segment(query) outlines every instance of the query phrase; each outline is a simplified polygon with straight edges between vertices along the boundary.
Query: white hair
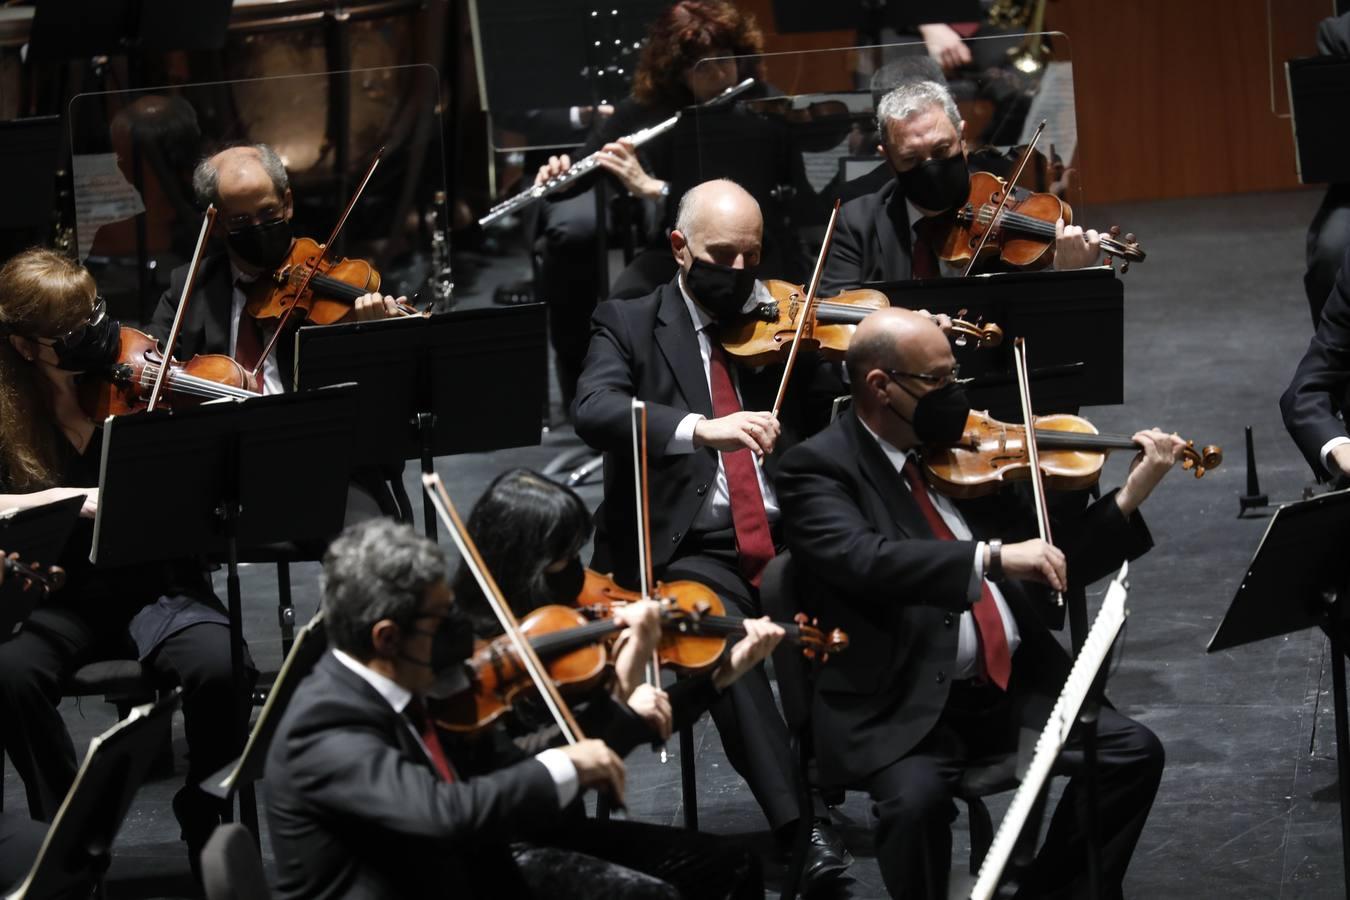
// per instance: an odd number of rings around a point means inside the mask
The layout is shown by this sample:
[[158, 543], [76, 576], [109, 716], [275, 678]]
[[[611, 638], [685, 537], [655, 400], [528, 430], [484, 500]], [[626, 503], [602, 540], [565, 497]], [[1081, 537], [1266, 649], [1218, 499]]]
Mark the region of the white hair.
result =
[[891, 121], [903, 121], [936, 105], [941, 107], [959, 134], [961, 127], [961, 117], [952, 95], [945, 86], [930, 80], [917, 80], [902, 84], [886, 94], [878, 105], [876, 113], [879, 127], [884, 139]]

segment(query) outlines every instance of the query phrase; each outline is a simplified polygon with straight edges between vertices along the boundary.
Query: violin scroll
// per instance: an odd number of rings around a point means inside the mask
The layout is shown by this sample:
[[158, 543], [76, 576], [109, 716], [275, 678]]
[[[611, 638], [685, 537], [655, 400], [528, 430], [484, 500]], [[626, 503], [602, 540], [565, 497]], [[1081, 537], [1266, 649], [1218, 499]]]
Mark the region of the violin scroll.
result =
[[1217, 467], [1222, 463], [1223, 455], [1221, 448], [1216, 445], [1206, 445], [1202, 450], [1196, 451], [1193, 441], [1188, 441], [1182, 451], [1182, 460], [1181, 465], [1183, 470], [1192, 471], [1196, 479], [1201, 478], [1209, 470]]
[[1121, 238], [1120, 234], [1121, 228], [1117, 225], [1112, 225], [1106, 233], [1100, 235], [1100, 249], [1110, 257], [1117, 257], [1123, 260], [1121, 270], [1122, 274], [1127, 271], [1131, 262], [1141, 262], [1146, 258], [1146, 254], [1133, 233], [1127, 233]]
[[954, 344], [958, 347], [965, 347], [972, 338], [975, 349], [999, 347], [1003, 339], [1003, 330], [995, 323], [984, 323], [981, 316], [973, 322], [964, 319], [968, 311], [962, 308], [951, 321], [950, 334], [955, 335]]
[[849, 647], [849, 639], [846, 633], [838, 628], [831, 630], [828, 637], [820, 630], [818, 620], [799, 612], [792, 618], [797, 626], [802, 653], [805, 658], [813, 661], [818, 658], [821, 663], [828, 661], [830, 654], [841, 652]]

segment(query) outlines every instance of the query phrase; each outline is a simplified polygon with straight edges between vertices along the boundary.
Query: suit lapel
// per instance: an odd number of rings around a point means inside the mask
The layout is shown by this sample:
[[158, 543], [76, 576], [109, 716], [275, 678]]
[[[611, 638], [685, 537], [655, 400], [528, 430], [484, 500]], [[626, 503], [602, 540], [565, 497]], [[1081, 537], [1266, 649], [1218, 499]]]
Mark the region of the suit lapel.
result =
[[889, 270], [898, 272], [903, 268], [900, 278], [909, 278], [912, 274], [912, 237], [907, 208], [904, 197], [896, 184], [892, 183], [889, 187], [889, 194], [879, 208], [875, 223], [875, 229], [883, 259], [890, 257], [896, 261], [896, 266]]
[[205, 323], [203, 352], [228, 354], [232, 337], [230, 330], [233, 294], [232, 271], [226, 256], [221, 255], [212, 259], [213, 269], [208, 272], [202, 286], [204, 296], [200, 299], [205, 308]]
[[670, 369], [689, 410], [711, 418], [713, 413], [709, 388], [703, 369], [698, 339], [676, 280], [673, 280], [664, 287], [654, 332], [656, 342]]
[[360, 698], [362, 705], [368, 708], [372, 714], [386, 723], [400, 748], [417, 759], [429, 761], [425, 749], [409, 729], [405, 716], [394, 710], [380, 693], [370, 684], [349, 669], [330, 652], [325, 653], [319, 664], [331, 678], [354, 696]]
[[918, 538], [933, 538], [932, 531], [912, 497], [908, 485], [854, 413], [850, 411], [847, 421], [849, 426], [846, 431], [855, 448], [854, 456], [864, 477], [878, 495], [897, 527], [908, 536]]

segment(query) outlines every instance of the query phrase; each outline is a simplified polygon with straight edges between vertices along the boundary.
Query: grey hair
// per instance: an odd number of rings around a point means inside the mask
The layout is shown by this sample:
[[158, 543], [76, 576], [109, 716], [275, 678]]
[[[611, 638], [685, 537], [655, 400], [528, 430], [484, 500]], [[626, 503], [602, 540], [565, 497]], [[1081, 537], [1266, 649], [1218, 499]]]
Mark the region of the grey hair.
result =
[[903, 121], [935, 105], [941, 106], [959, 135], [961, 128], [961, 116], [951, 93], [944, 85], [928, 80], [917, 80], [902, 84], [886, 94], [878, 105], [876, 113], [879, 128], [884, 138], [888, 131], [890, 121]]
[[[220, 201], [218, 188], [219, 172], [212, 160], [223, 150], [212, 154], [201, 159], [193, 172], [192, 183], [194, 198], [199, 208], [204, 211], [211, 204], [219, 205]], [[271, 181], [278, 198], [284, 198], [289, 186], [289, 180], [283, 161], [269, 145], [262, 143], [237, 145], [251, 147], [259, 154], [261, 164]]]
[[374, 653], [370, 629], [381, 620], [390, 619], [406, 627], [416, 618], [429, 588], [449, 579], [446, 556], [438, 546], [415, 532], [410, 526], [385, 518], [375, 518], [348, 527], [333, 541], [324, 557], [321, 578], [321, 604], [328, 641], [334, 647], [366, 661]]

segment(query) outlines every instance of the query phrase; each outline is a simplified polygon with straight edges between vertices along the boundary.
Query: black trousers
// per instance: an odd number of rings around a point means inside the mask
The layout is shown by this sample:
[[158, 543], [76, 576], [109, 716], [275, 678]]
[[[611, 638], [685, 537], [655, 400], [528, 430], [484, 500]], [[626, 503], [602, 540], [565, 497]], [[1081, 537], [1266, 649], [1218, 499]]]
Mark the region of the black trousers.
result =
[[753, 898], [759, 900], [765, 895], [758, 860], [743, 844], [727, 837], [631, 821], [601, 821], [579, 818], [537, 840], [516, 847], [516, 862], [532, 896], [543, 898], [576, 898], [580, 900], [666, 900], [700, 898]]
[[[799, 819], [800, 812], [794, 786], [796, 765], [790, 746], [788, 730], [774, 698], [763, 664], [732, 684], [709, 710], [719, 731], [729, 761], [747, 783], [773, 829], [777, 830]], [[699, 540], [692, 534], [681, 548], [682, 555], [670, 563], [658, 576], [667, 581], [692, 579], [713, 588], [727, 604], [729, 615], [762, 616], [757, 589], [748, 584], [740, 571], [730, 530]]]
[[[1041, 729], [1056, 698], [1019, 686], [1017, 666], [1008, 692], [958, 681], [935, 728], [909, 755], [874, 774], [867, 783], [879, 821], [876, 836], [877, 858], [888, 892], [896, 898], [946, 898], [951, 858], [951, 824], [957, 813], [952, 794], [965, 766], [987, 756], [1016, 752], [1020, 728]], [[1144, 726], [1109, 708], [1102, 708], [1098, 726], [1097, 763], [1098, 824], [1105, 897], [1120, 897], [1124, 874], [1157, 792], [1165, 757], [1159, 740]], [[1054, 813], [1046, 839], [1021, 887], [1020, 897], [1088, 897], [1086, 828], [1083, 816], [1081, 778], [1072, 776]], [[1082, 765], [1081, 740], [1071, 732], [1065, 760], [1071, 771]]]
[[[25, 785], [30, 816], [36, 820], [51, 821], [78, 771], [74, 744], [57, 708], [62, 680], [77, 667], [97, 659], [120, 655], [122, 637], [92, 626], [74, 607], [43, 609], [41, 617], [59, 619], [59, 630], [48, 630], [32, 622], [9, 641], [0, 644], [0, 748], [6, 751]], [[234, 700], [227, 627], [213, 623], [198, 623], [165, 638], [146, 661], [158, 675], [183, 687], [182, 705], [189, 756], [187, 782], [194, 785], [241, 753], [248, 730], [237, 711], [244, 705]]]
[[541, 226], [543, 246], [537, 295], [548, 304], [550, 333], [564, 410], [570, 410], [589, 341], [591, 316], [600, 295], [609, 285], [600, 285], [597, 251], [596, 197], [593, 188], [571, 198], [541, 204]]
[[9, 892], [24, 878], [30, 870], [46, 834], [46, 826], [25, 817], [11, 813], [0, 813], [0, 893]]

